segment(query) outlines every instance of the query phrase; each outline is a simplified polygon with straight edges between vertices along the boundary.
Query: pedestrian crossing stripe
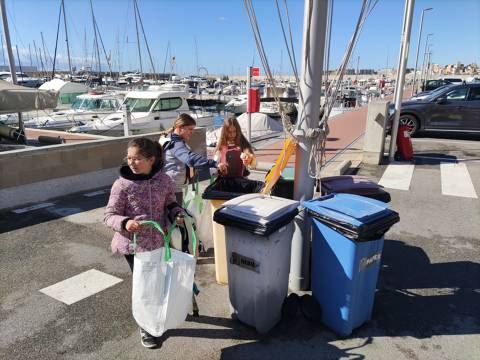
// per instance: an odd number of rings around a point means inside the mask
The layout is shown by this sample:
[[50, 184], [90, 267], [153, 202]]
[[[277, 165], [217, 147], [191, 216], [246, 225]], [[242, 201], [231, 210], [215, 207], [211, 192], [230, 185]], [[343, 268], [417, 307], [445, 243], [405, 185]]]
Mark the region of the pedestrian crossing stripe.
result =
[[[450, 163], [444, 162], [440, 164], [440, 172], [442, 195], [471, 198], [478, 198], [467, 167], [465, 163]], [[415, 165], [407, 163], [400, 163], [396, 162], [387, 166], [378, 184], [388, 189], [405, 190], [409, 190], [413, 175]]]
[[440, 168], [441, 172], [442, 194], [446, 195], [455, 196], [465, 197], [470, 198], [478, 198], [470, 176], [467, 168], [464, 163], [441, 163]]
[[388, 165], [382, 177], [379, 182], [379, 184], [386, 188], [392, 189], [403, 190], [409, 190], [411, 181], [413, 175], [414, 165], [409, 163], [402, 163], [396, 162]]
[[89, 270], [42, 289], [39, 291], [51, 297], [68, 305], [72, 304], [106, 289], [124, 280], [121, 279], [94, 269]]

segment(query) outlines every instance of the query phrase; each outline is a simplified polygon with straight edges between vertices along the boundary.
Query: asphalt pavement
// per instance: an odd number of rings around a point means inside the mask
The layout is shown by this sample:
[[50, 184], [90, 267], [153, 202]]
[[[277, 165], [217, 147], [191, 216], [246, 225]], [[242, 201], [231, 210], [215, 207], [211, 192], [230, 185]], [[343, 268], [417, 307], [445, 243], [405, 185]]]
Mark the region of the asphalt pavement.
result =
[[[189, 317], [180, 328], [166, 332], [158, 349], [149, 350], [141, 347], [139, 332], [131, 313], [131, 276], [129, 267], [122, 257], [111, 255], [109, 247], [112, 233], [102, 223], [104, 207], [108, 198], [108, 190], [94, 194], [79, 194], [51, 200], [45, 207], [19, 213], [8, 211], [0, 213], [0, 358], [10, 359], [243, 359], [474, 359], [480, 356], [480, 199], [473, 197], [444, 195], [442, 163], [464, 164], [476, 194], [480, 196], [480, 142], [474, 140], [416, 138], [414, 142], [416, 157], [408, 190], [387, 189], [392, 195], [391, 207], [400, 213], [401, 221], [386, 234], [380, 275], [372, 320], [357, 329], [347, 338], [339, 338], [325, 326], [308, 322], [300, 314], [291, 322], [283, 321], [268, 334], [261, 336], [253, 329], [231, 318], [227, 286], [216, 284], [212, 252], [199, 260], [196, 277], [201, 292], [198, 298], [200, 317]], [[114, 276], [123, 281], [69, 305], [44, 294], [40, 290], [92, 269]], [[380, 181], [389, 165], [372, 167], [360, 166], [358, 173]]]

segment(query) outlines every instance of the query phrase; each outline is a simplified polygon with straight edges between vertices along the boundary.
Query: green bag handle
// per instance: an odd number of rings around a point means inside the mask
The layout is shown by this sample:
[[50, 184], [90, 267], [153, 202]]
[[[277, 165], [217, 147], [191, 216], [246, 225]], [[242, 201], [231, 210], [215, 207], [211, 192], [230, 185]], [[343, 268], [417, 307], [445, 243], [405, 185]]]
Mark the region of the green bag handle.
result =
[[[182, 207], [186, 208], [187, 210], [192, 200], [195, 204], [197, 208], [199, 213], [201, 214], [203, 210], [203, 200], [201, 196], [199, 194], [199, 183], [198, 176], [199, 175], [195, 176], [196, 180], [192, 185], [192, 189], [194, 190], [194, 194], [195, 194], [193, 198], [188, 200], [188, 201], [183, 200], [183, 202]], [[187, 195], [188, 191], [188, 187], [189, 186], [185, 187], [185, 190], [183, 198], [185, 199]]]
[[[164, 239], [165, 254], [164, 259], [167, 262], [171, 260], [171, 251], [170, 244], [172, 233], [177, 225], [174, 223], [171, 224], [166, 235], [165, 234], [162, 228], [158, 222], [151, 220], [145, 220], [140, 223], [146, 225], [151, 225], [160, 232]], [[195, 230], [192, 225], [191, 230], [193, 241], [193, 252], [194, 252], [193, 256], [196, 257], [197, 245], [197, 238]], [[137, 233], [134, 233], [133, 240], [133, 249], [135, 255], [137, 244]]]

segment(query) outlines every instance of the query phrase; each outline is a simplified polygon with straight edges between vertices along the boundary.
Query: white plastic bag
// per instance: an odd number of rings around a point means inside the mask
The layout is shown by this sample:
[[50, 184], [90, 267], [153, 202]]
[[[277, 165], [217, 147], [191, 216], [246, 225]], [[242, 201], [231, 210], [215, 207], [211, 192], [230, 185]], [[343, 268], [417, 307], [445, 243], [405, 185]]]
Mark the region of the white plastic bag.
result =
[[[137, 253], [134, 258], [134, 267], [132, 283], [132, 313], [138, 325], [152, 335], [157, 337], [162, 335], [166, 330], [175, 328], [184, 322], [188, 314], [192, 312], [192, 300], [194, 276], [196, 263], [195, 257], [170, 248], [169, 242], [172, 230], [165, 238], [165, 247], [160, 248], [153, 251]], [[145, 222], [151, 224], [154, 222]]]
[[[213, 247], [213, 235], [211, 213], [210, 207], [208, 206], [207, 201], [204, 200], [199, 193], [198, 181], [189, 187], [184, 195], [183, 206], [187, 211], [189, 215], [193, 218], [193, 224], [198, 240], [202, 245], [205, 250]], [[187, 225], [187, 231], [189, 231], [189, 240], [192, 238], [189, 230], [191, 227]]]

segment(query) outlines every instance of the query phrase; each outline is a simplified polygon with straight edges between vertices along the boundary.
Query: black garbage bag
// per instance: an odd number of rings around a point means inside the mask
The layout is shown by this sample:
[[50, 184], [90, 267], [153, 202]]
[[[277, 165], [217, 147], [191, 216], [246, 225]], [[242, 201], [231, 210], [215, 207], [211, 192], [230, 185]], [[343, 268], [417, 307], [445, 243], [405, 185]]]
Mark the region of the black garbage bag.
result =
[[202, 195], [202, 199], [217, 200], [229, 200], [244, 194], [253, 193], [259, 193], [262, 189], [264, 187], [264, 183], [261, 181], [251, 180], [246, 178], [240, 177], [233, 178], [225, 177], [218, 177], [215, 181], [206, 188]]

